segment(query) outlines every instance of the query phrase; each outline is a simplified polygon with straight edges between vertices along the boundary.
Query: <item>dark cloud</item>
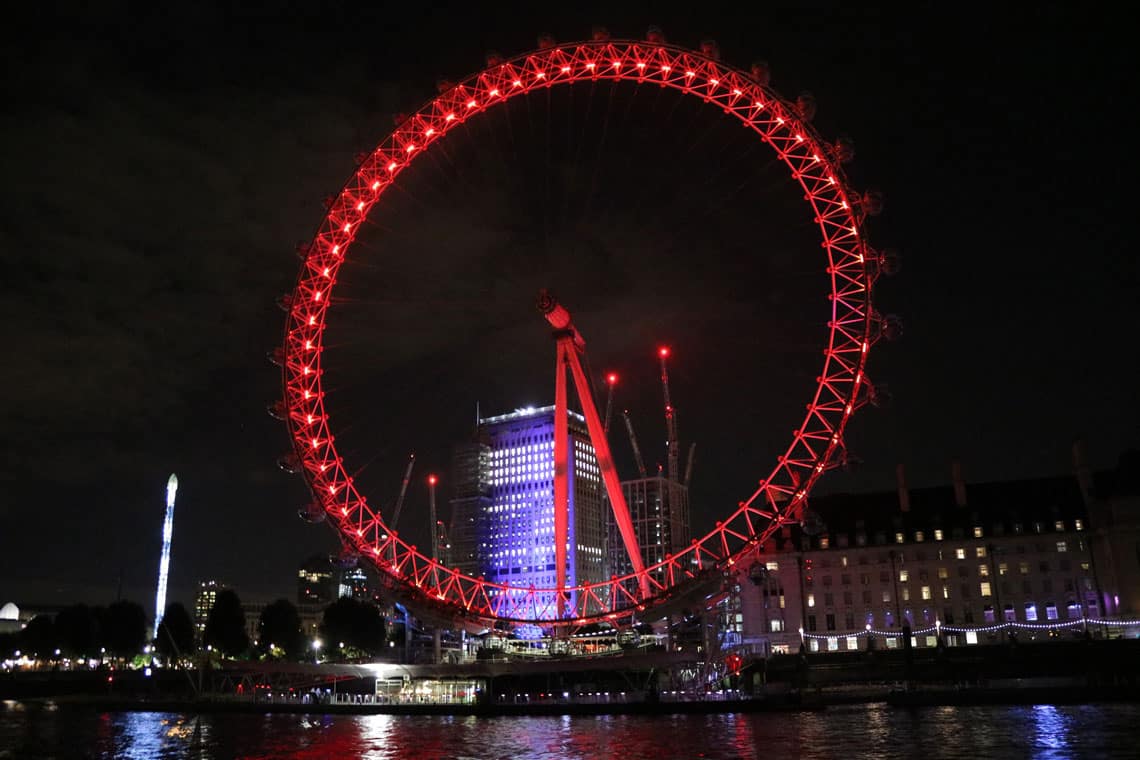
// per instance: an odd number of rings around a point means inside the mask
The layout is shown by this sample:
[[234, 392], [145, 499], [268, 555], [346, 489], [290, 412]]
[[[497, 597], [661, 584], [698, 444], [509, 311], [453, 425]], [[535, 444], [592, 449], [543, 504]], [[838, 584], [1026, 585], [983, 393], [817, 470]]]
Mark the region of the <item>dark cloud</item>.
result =
[[[968, 476], [988, 479], [1064, 470], [1068, 438], [1083, 433], [1102, 465], [1135, 439], [1138, 420], [1127, 369], [1137, 273], [1122, 230], [1130, 171], [1112, 144], [1125, 46], [1103, 44], [1106, 24], [1051, 5], [1020, 15], [814, 7], [717, 14], [703, 7], [663, 19], [650, 7], [491, 22], [477, 7], [392, 8], [371, 3], [317, 2], [267, 6], [39, 5], [4, 48], [5, 88], [0, 314], [5, 352], [4, 457], [0, 467], [0, 552], [14, 569], [0, 596], [85, 578], [91, 589], [146, 588], [156, 566], [162, 485], [172, 469], [181, 477], [173, 583], [184, 591], [201, 576], [218, 575], [265, 594], [287, 588], [296, 559], [332, 541], [292, 516], [306, 494], [272, 466], [286, 438], [262, 410], [280, 391], [263, 353], [279, 341], [283, 315], [271, 305], [296, 277], [295, 243], [313, 234], [321, 203], [352, 172], [352, 157], [387, 133], [393, 112], [411, 110], [433, 91], [434, 79], [474, 70], [486, 49], [523, 50], [540, 30], [572, 39], [600, 19], [625, 36], [655, 21], [683, 45], [714, 35], [732, 63], [768, 57], [784, 92], [812, 89], [821, 102], [820, 129], [856, 136], [855, 182], [884, 188], [888, 212], [873, 228], [875, 239], [904, 249], [904, 275], [881, 288], [882, 308], [904, 314], [906, 341], [876, 354], [871, 375], [891, 382], [897, 406], [859, 419], [849, 438], [866, 469], [831, 482], [833, 488], [882, 487], [899, 459], [912, 462], [916, 483], [941, 479], [949, 456], [964, 456]], [[453, 136], [384, 200], [345, 268], [328, 334], [329, 401], [344, 447], [382, 503], [393, 498], [408, 450], [439, 469], [481, 402], [485, 413], [547, 400], [553, 358], [531, 301], [537, 288], [552, 285], [575, 311], [596, 363], [623, 371], [622, 400], [636, 415], [646, 450], [659, 450], [662, 433], [655, 370], [644, 349], [665, 338], [679, 347], [674, 380], [683, 436], [701, 443], [696, 482], [707, 505], [734, 501], [764, 472], [795, 421], [819, 359], [820, 261], [801, 252], [811, 223], [766, 154], [655, 93], [639, 93], [632, 108], [600, 89], [575, 101], [517, 103]], [[574, 117], [536, 133], [537, 122], [562, 107]], [[669, 125], [669, 144], [637, 115]], [[536, 161], [534, 150], [550, 143], [562, 151]]]

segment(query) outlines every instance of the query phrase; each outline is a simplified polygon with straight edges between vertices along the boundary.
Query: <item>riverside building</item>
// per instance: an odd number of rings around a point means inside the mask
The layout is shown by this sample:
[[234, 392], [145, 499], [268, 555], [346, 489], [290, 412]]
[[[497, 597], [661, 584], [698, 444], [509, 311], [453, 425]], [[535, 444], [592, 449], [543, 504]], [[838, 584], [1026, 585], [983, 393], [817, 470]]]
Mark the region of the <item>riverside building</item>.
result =
[[819, 528], [809, 536], [799, 526], [787, 529], [762, 547], [721, 607], [721, 630], [725, 645], [738, 644], [757, 652], [796, 652], [802, 644], [809, 651], [838, 651], [901, 646], [904, 625], [910, 629], [916, 646], [967, 645], [1005, 641], [1011, 633], [1022, 638], [1058, 637], [1109, 634], [1110, 627], [1086, 622], [1116, 617], [1136, 617], [1140, 557], [1111, 550], [1110, 542], [1137, 544], [1140, 498], [1128, 491], [1128, 478], [1120, 473], [1099, 473], [1095, 479], [1078, 461], [1077, 477], [1058, 477], [967, 485], [955, 464], [951, 486], [909, 489], [900, 465], [897, 492], [831, 495], [811, 500]]

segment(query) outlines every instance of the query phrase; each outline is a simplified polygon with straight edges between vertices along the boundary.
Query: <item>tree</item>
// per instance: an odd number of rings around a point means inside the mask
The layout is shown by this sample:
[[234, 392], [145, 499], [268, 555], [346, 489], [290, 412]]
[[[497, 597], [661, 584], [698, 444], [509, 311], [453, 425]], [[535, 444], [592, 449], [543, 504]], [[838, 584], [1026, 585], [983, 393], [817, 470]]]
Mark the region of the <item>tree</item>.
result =
[[0, 657], [7, 658], [14, 656], [15, 651], [20, 650], [19, 635], [17, 632], [11, 632], [9, 633], [0, 633]]
[[173, 602], [167, 605], [159, 626], [155, 646], [168, 662], [193, 654], [195, 650], [195, 630], [193, 622], [185, 606], [178, 602]]
[[325, 650], [330, 653], [339, 652], [339, 645], [343, 642], [347, 651], [342, 654], [347, 657], [378, 654], [384, 646], [386, 637], [386, 626], [379, 609], [372, 604], [346, 597], [338, 600], [325, 609], [320, 627], [321, 633], [326, 641]]
[[301, 629], [301, 619], [295, 606], [286, 599], [278, 599], [269, 605], [262, 611], [258, 625], [259, 636], [257, 650], [263, 655], [269, 652], [272, 644], [284, 650], [286, 658], [296, 661], [306, 654], [307, 643]]
[[71, 657], [88, 657], [99, 653], [99, 625], [93, 610], [84, 604], [76, 604], [63, 609], [56, 615], [55, 622], [61, 649]]
[[18, 640], [20, 649], [29, 656], [46, 657], [52, 656], [58, 645], [54, 621], [50, 615], [36, 615], [19, 634]]
[[233, 591], [228, 589], [218, 593], [214, 604], [207, 619], [203, 639], [205, 644], [230, 657], [236, 657], [245, 653], [249, 648], [250, 644], [246, 630], [246, 620], [239, 596]]
[[134, 601], [119, 600], [102, 609], [97, 609], [96, 614], [100, 621], [100, 637], [102, 645], [110, 652], [118, 657], [127, 658], [133, 657], [141, 652], [148, 639], [147, 627], [148, 619], [143, 607]]

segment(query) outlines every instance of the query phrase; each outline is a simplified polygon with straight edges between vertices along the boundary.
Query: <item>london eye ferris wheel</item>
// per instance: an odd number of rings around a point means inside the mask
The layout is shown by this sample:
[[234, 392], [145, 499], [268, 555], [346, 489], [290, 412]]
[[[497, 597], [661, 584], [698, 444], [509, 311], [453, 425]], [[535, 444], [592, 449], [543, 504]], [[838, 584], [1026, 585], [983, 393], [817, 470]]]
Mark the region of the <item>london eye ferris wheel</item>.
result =
[[[669, 44], [653, 29], [645, 41], [615, 40], [599, 30], [590, 40], [565, 44], [542, 38], [537, 50], [511, 58], [490, 57], [487, 68], [456, 84], [448, 84], [368, 153], [333, 199], [317, 233], [303, 249], [303, 263], [287, 305], [281, 360], [283, 371], [283, 414], [291, 437], [294, 466], [304, 477], [315, 501], [311, 511], [334, 527], [346, 547], [376, 568], [392, 594], [426, 617], [474, 631], [500, 625], [585, 625], [604, 621], [614, 625], [657, 620], [717, 588], [742, 560], [783, 527], [801, 521], [809, 492], [845, 452], [844, 432], [854, 412], [876, 396], [866, 372], [869, 350], [892, 325], [873, 308], [872, 289], [878, 277], [895, 266], [891, 257], [870, 247], [864, 221], [882, 205], [877, 193], [859, 193], [849, 185], [843, 166], [854, 154], [846, 141], [826, 141], [812, 125], [816, 105], [809, 95], [787, 100], [772, 89], [764, 64], [742, 70], [723, 63], [711, 42], [693, 50]], [[401, 174], [439, 149], [462, 126], [483, 119], [513, 99], [544, 91], [589, 86], [601, 82], [650, 85], [677, 93], [713, 117], [727, 116], [743, 126], [749, 138], [767, 150], [799, 189], [811, 215], [826, 276], [818, 319], [827, 325], [813, 384], [802, 389], [806, 401], [801, 420], [772, 466], [754, 474], [755, 487], [721, 515], [714, 527], [656, 563], [641, 562], [602, 427], [579, 359], [585, 345], [566, 306], [549, 297], [539, 305], [558, 338], [559, 403], [565, 407], [565, 370], [575, 384], [606, 486], [606, 495], [633, 571], [601, 580], [568, 584], [565, 571], [565, 496], [555, 479], [555, 546], [560, 571], [552, 588], [519, 587], [469, 574], [443, 564], [433, 551], [423, 552], [396, 531], [391, 510], [381, 510], [357, 482], [355, 465], [338, 451], [336, 432], [346, 423], [327, 408], [324, 353], [329, 313], [337, 308], [333, 295], [366, 220], [401, 186]]]

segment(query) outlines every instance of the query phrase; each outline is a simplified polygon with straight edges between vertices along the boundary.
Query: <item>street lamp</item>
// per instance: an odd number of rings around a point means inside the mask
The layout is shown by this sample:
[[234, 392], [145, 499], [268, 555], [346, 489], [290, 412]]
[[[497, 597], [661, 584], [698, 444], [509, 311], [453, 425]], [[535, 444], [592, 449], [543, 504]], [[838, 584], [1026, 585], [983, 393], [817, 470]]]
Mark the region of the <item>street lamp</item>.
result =
[[322, 646], [322, 643], [320, 639], [314, 639], [312, 643], [312, 648], [314, 652], [314, 659], [315, 663], [319, 662], [319, 652]]

